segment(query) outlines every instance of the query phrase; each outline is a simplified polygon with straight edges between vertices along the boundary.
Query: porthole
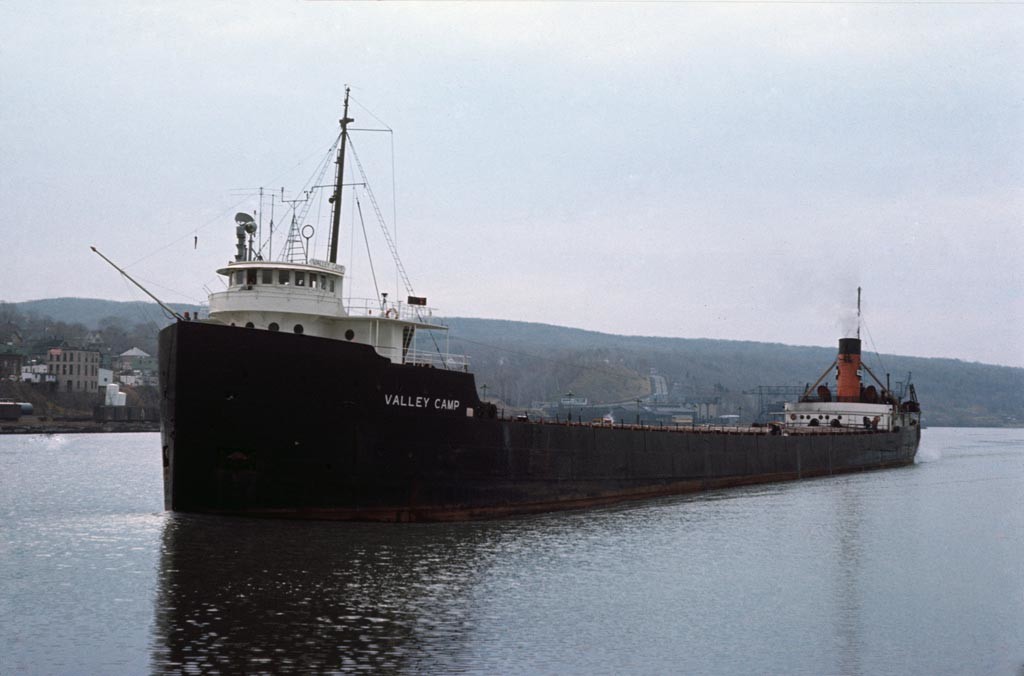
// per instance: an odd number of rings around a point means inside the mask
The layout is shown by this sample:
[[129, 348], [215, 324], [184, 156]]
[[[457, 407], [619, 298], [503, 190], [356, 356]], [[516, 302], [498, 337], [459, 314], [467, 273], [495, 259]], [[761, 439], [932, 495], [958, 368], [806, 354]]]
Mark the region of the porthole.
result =
[[279, 330], [279, 325], [275, 322], [273, 322], [268, 325], [268, 330], [271, 331], [275, 332]]
[[245, 325], [245, 327], [250, 329], [254, 328], [254, 323], [252, 322], [247, 322]]
[[303, 334], [304, 330], [303, 326], [300, 324], [296, 324], [293, 329], [294, 333], [299, 334]]
[[355, 335], [354, 331], [352, 329], [348, 329], [345, 333], [345, 338], [350, 341], [354, 339]]

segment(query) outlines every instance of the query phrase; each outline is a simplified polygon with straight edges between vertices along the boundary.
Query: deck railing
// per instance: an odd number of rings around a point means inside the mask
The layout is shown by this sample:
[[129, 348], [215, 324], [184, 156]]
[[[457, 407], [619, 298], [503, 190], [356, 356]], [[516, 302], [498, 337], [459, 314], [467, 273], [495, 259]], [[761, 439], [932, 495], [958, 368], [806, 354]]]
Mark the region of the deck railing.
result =
[[405, 353], [404, 363], [409, 364], [459, 371], [468, 372], [470, 359], [468, 355], [447, 353], [435, 351], [417, 350], [410, 350]]
[[383, 302], [373, 299], [352, 299], [344, 303], [348, 314], [352, 316], [381, 317], [430, 324], [440, 328], [444, 326], [440, 321], [433, 316], [434, 308], [398, 302]]

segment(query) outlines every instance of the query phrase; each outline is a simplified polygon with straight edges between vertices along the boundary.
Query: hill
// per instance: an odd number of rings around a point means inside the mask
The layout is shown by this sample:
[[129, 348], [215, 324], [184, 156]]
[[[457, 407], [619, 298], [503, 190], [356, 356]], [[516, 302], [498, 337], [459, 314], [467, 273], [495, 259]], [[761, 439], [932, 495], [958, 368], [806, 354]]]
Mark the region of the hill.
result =
[[[488, 384], [490, 393], [507, 402], [522, 405], [534, 400], [549, 400], [569, 391], [600, 401], [627, 401], [637, 396], [635, 378], [646, 380], [652, 369], [667, 380], [670, 391], [683, 398], [719, 396], [733, 413], [741, 406], [749, 413], [757, 404], [755, 396], [743, 394], [763, 385], [805, 386], [818, 378], [836, 356], [836, 348], [796, 346], [755, 342], [614, 335], [556, 326], [497, 320], [450, 318], [452, 350], [470, 354], [478, 385]], [[921, 399], [927, 424], [939, 426], [985, 426], [1024, 424], [1024, 369], [944, 359], [865, 353], [864, 362], [883, 381], [889, 373], [893, 387], [911, 378]]]
[[[114, 318], [126, 325], [155, 322], [162, 326], [166, 325], [169, 321], [164, 312], [156, 303], [144, 301], [125, 302], [96, 299], [66, 297], [64, 298], [44, 299], [14, 303], [10, 304], [23, 314], [33, 314], [70, 324], [80, 323], [90, 330], [98, 330], [101, 319]], [[202, 308], [197, 305], [170, 303], [169, 307], [180, 313], [185, 311], [196, 312]]]
[[[817, 379], [835, 358], [836, 348], [797, 346], [756, 342], [615, 335], [545, 324], [457, 317], [448, 319], [451, 351], [469, 354], [478, 385], [510, 406], [528, 406], [532, 401], [553, 400], [570, 391], [596, 402], [624, 402], [649, 394], [651, 369], [665, 379], [670, 392], [676, 398], [720, 397], [726, 412], [756, 411], [757, 398], [748, 393], [762, 385], [804, 386]], [[926, 424], [938, 426], [991, 426], [1024, 424], [1024, 369], [945, 359], [864, 353], [865, 364], [884, 381], [888, 373], [894, 386], [911, 378], [922, 402]], [[63, 298], [9, 304], [19, 311], [68, 323], [81, 323], [92, 330], [116, 317], [126, 324], [145, 324], [153, 339], [158, 328], [170, 322], [155, 303]], [[175, 310], [197, 312], [200, 306], [175, 304]]]

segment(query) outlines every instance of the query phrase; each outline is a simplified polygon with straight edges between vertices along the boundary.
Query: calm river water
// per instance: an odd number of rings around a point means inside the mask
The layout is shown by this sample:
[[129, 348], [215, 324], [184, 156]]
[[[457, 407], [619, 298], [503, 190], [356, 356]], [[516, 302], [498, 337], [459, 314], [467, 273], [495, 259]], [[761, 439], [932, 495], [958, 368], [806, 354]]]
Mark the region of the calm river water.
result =
[[902, 469], [666, 499], [602, 509], [491, 522], [444, 525], [377, 525], [272, 521], [189, 516], [163, 513], [158, 435], [0, 436], [0, 674], [82, 674], [320, 672], [531, 674], [1024, 674], [1024, 430], [925, 429], [918, 465]]

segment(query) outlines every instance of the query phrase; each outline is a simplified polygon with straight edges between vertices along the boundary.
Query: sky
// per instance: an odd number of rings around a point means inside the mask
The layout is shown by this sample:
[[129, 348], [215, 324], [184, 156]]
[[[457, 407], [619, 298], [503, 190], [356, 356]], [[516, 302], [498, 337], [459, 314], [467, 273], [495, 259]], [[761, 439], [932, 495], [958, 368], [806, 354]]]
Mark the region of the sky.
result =
[[[93, 244], [167, 302], [199, 302], [222, 285], [216, 271], [234, 256], [234, 213], [241, 210], [275, 219], [274, 256], [282, 249], [288, 206], [258, 193], [297, 198], [336, 139], [345, 85], [352, 87], [354, 128], [352, 140], [414, 289], [443, 315], [541, 322], [619, 334], [728, 339], [829, 346], [848, 333], [860, 285], [866, 351], [1024, 366], [1024, 3], [645, 2], [341, 3], [330, 2], [140, 3], [0, 2], [0, 301], [69, 296], [135, 301], [145, 297], [88, 249]], [[375, 295], [366, 250], [369, 243], [380, 289], [405, 297], [364, 188], [345, 196], [340, 255], [353, 295]], [[330, 206], [315, 198], [304, 215], [324, 258]], [[366, 238], [354, 206], [359, 191]], [[349, 161], [347, 181], [362, 182]]]

